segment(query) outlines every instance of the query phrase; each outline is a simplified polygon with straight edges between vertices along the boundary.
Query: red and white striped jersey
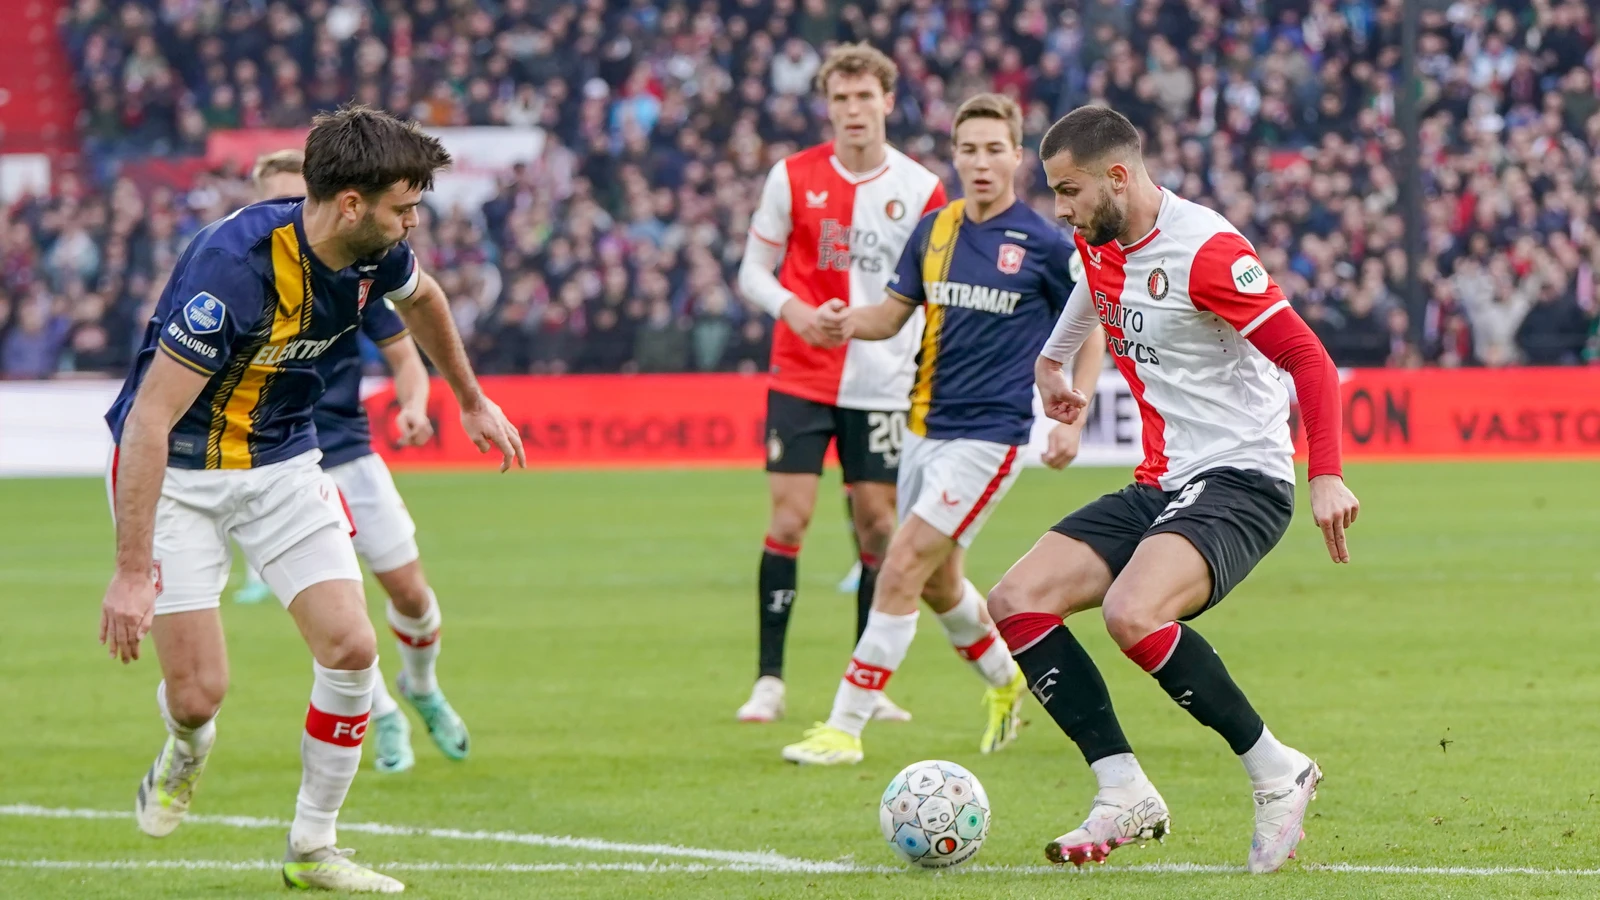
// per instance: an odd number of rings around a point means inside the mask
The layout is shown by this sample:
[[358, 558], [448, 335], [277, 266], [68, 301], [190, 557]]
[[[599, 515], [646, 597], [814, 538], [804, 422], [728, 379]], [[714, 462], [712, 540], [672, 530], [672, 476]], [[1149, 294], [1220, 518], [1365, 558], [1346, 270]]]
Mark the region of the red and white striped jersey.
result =
[[1289, 397], [1278, 368], [1245, 338], [1275, 314], [1289, 308], [1289, 301], [1267, 273], [1250, 243], [1220, 214], [1165, 191], [1154, 229], [1142, 239], [1125, 247], [1116, 242], [1095, 248], [1076, 238], [1086, 277], [1077, 284], [1063, 316], [1084, 319], [1083, 334], [1098, 320], [1104, 327], [1113, 360], [1129, 386], [1141, 413], [1144, 460], [1136, 470], [1135, 480], [1174, 491], [1208, 469], [1225, 466], [1255, 471], [1294, 482], [1293, 451], [1288, 425]]
[[[784, 288], [815, 308], [835, 297], [853, 306], [883, 303], [887, 283], [906, 243], [922, 215], [945, 204], [946, 195], [937, 175], [890, 146], [884, 164], [869, 173], [853, 173], [840, 164], [829, 142], [797, 153], [776, 164], [769, 174], [750, 229], [757, 238], [786, 251], [777, 277]], [[854, 341], [835, 349], [820, 349], [804, 343], [781, 319], [776, 324], [771, 354], [772, 389], [808, 400], [852, 409], [907, 410], [923, 322], [920, 309], [896, 337], [876, 342]]]

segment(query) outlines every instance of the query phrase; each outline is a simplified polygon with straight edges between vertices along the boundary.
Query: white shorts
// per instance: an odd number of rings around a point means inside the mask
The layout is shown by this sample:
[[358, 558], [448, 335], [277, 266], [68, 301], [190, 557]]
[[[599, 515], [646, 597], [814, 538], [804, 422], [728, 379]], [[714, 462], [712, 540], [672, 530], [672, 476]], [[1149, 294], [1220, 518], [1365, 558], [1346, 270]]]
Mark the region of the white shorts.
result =
[[418, 559], [419, 553], [415, 540], [415, 525], [395, 485], [391, 474], [381, 457], [374, 452], [326, 470], [343, 494], [355, 529], [353, 539], [355, 550], [376, 574], [390, 572]]
[[1020, 474], [1019, 447], [972, 439], [934, 440], [907, 433], [900, 461], [897, 488], [898, 513], [901, 521], [913, 514], [964, 547], [969, 547], [987, 519]]
[[[313, 450], [284, 461], [247, 470], [167, 468], [156, 510], [153, 550], [157, 588], [156, 615], [217, 608], [232, 567], [231, 540], [238, 543], [250, 565], [260, 571], [286, 608], [303, 589], [326, 580], [363, 578], [349, 536], [350, 524], [334, 480], [319, 468], [320, 451]], [[113, 446], [107, 469], [108, 496], [115, 516], [118, 450]]]

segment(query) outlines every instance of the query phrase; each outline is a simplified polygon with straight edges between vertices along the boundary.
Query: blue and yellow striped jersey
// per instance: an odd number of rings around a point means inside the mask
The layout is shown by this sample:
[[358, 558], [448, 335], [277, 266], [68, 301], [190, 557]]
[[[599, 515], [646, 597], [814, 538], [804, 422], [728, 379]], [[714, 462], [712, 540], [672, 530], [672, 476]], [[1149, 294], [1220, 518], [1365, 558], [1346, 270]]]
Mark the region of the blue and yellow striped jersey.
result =
[[1075, 248], [1060, 228], [1019, 201], [989, 220], [977, 224], [965, 216], [965, 200], [957, 200], [923, 217], [914, 232], [889, 283], [889, 294], [905, 302], [926, 307], [926, 323], [918, 359], [908, 424], [913, 433], [935, 439], [969, 438], [1018, 446], [1027, 442], [1032, 421], [1033, 365], [1074, 285], [1068, 267]]
[[148, 323], [138, 355], [118, 397], [106, 417], [116, 442], [139, 385], [157, 351], [210, 378], [200, 394], [169, 434], [169, 466], [190, 469], [245, 469], [281, 461], [318, 447], [311, 407], [323, 392], [329, 350], [355, 352], [354, 334], [369, 298], [407, 299], [420, 278], [412, 250], [403, 242], [381, 256], [335, 271], [322, 264], [308, 248], [302, 221], [301, 199], [258, 202], [200, 230], [181, 255]]

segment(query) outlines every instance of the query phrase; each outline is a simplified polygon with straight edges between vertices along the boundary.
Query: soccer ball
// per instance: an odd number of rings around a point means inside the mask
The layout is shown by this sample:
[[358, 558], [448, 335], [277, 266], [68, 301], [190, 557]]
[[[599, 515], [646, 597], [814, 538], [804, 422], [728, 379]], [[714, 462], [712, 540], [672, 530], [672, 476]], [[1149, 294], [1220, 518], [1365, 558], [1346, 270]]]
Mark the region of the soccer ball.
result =
[[912, 764], [896, 775], [883, 793], [879, 815], [882, 834], [902, 860], [926, 868], [945, 868], [957, 865], [973, 857], [982, 846], [990, 825], [989, 801], [981, 784], [967, 769], [948, 761], [928, 760]]

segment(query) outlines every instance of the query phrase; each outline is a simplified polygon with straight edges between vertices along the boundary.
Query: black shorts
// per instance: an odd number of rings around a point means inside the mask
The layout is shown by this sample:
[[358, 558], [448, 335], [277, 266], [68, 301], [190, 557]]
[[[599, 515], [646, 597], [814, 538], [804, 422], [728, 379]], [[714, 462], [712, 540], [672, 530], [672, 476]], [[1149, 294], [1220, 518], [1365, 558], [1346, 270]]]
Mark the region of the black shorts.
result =
[[1294, 485], [1258, 472], [1233, 468], [1218, 468], [1201, 473], [1179, 490], [1168, 492], [1150, 485], [1136, 483], [1087, 504], [1050, 529], [1088, 544], [1107, 564], [1114, 578], [1125, 568], [1140, 541], [1160, 532], [1180, 534], [1196, 547], [1210, 568], [1212, 589], [1206, 607], [1184, 618], [1190, 620], [1220, 602], [1280, 540], [1291, 522], [1294, 506]]
[[836, 440], [845, 483], [875, 482], [892, 484], [896, 482], [907, 414], [903, 411], [866, 411], [841, 408], [769, 390], [766, 422], [767, 472], [821, 475], [829, 443]]

